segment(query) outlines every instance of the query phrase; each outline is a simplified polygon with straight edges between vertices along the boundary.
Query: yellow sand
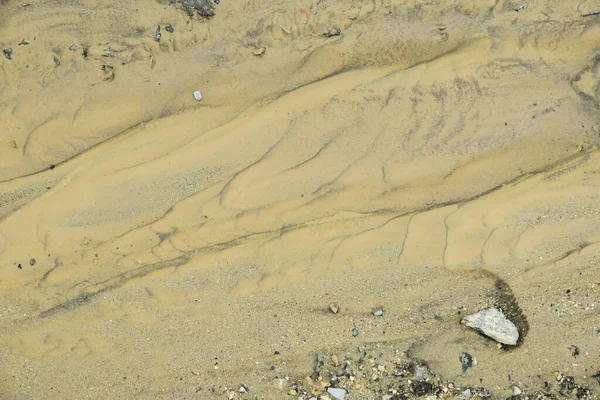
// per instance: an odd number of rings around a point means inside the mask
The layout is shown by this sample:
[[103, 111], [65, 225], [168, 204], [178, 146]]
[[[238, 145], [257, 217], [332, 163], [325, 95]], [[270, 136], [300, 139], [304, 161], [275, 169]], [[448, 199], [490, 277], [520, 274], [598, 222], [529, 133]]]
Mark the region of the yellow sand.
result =
[[[439, 375], [462, 385], [483, 385], [505, 396], [508, 373], [524, 388], [538, 389], [562, 370], [589, 387], [598, 386], [591, 376], [600, 366], [600, 232], [599, 75], [600, 17], [580, 14], [600, 6], [596, 1], [537, 0], [515, 13], [516, 2], [499, 0], [298, 0], [221, 1], [212, 20], [193, 19], [167, 0], [41, 1], [0, 1], [0, 46], [14, 49], [10, 59], [0, 58], [0, 399], [91, 398], [227, 398], [230, 389], [245, 383], [253, 396], [277, 399], [288, 395], [273, 383], [282, 377], [302, 377], [311, 372], [312, 354], [377, 342], [391, 344], [425, 362]], [[476, 271], [490, 271], [508, 282], [531, 326], [522, 346], [508, 353], [456, 322], [436, 323], [435, 314], [454, 322], [459, 305], [471, 313], [489, 305], [493, 282]], [[476, 372], [463, 376], [457, 355], [464, 350], [477, 356]], [[385, 306], [385, 319], [374, 319], [369, 312], [376, 304]], [[334, 316], [326, 309], [331, 300], [340, 303], [341, 313]], [[341, 35], [328, 38], [322, 33], [339, 27]], [[157, 25], [162, 26], [162, 41], [153, 39]], [[575, 359], [568, 348], [574, 344], [582, 351]], [[354, 339], [350, 332], [358, 324], [362, 334]], [[202, 91], [203, 101], [194, 101], [194, 90]]]

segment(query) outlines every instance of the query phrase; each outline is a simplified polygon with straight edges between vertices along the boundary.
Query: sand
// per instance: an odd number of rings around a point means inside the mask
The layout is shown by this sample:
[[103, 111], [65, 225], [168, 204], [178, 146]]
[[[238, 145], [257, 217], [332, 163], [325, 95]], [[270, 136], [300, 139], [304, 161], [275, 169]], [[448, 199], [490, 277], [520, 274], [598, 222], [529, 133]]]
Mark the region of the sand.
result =
[[[179, 5], [166, 0], [0, 1], [0, 47], [14, 51], [0, 60], [0, 399], [147, 399], [238, 398], [295, 399], [293, 385], [313, 373], [314, 354], [353, 362], [360, 349], [374, 349], [388, 369], [397, 363], [419, 363], [456, 388], [483, 387], [495, 398], [508, 398], [515, 383], [527, 394], [543, 390], [547, 381], [555, 394], [557, 374], [568, 375], [600, 397], [598, 382], [592, 377], [600, 368], [600, 173], [599, 76], [600, 16], [581, 16], [600, 7], [596, 1], [535, 0], [516, 13], [521, 2], [497, 0], [299, 0], [220, 1], [212, 18], [190, 17]], [[459, 323], [462, 316], [495, 304], [497, 282], [504, 282], [529, 328], [518, 347], [509, 350]], [[386, 392], [374, 379], [368, 387], [347, 382], [348, 399], [379, 398]], [[458, 356], [464, 351], [476, 358], [476, 365], [463, 373]], [[332, 300], [341, 306], [338, 315], [328, 311]], [[379, 305], [386, 311], [380, 318], [370, 312]], [[161, 27], [161, 41], [154, 39], [157, 26]], [[201, 102], [191, 94], [201, 90]]]

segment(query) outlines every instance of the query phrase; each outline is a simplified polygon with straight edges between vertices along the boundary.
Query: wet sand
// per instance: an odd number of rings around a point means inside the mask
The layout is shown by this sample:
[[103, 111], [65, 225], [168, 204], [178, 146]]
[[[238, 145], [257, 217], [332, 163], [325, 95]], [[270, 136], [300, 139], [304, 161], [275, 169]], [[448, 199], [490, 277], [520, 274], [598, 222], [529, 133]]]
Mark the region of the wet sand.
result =
[[[314, 354], [356, 362], [357, 349], [369, 349], [380, 364], [423, 363], [442, 380], [458, 388], [485, 387], [493, 398], [507, 398], [515, 384], [527, 395], [546, 388], [558, 397], [557, 374], [568, 375], [600, 397], [600, 386], [594, 376], [600, 369], [600, 173], [599, 76], [600, 16], [581, 16], [600, 7], [598, 2], [531, 1], [517, 13], [518, 2], [497, 0], [373, 1], [220, 1], [212, 18], [189, 17], [182, 7], [167, 0], [35, 1], [0, 1], [0, 46], [13, 51], [0, 59], [0, 399], [108, 398], [116, 399], [233, 398], [298, 399], [294, 385], [314, 373]], [[520, 346], [509, 350], [460, 324], [461, 317], [494, 304], [497, 280], [505, 282], [530, 327]], [[374, 380], [367, 386], [347, 381], [348, 399], [380, 398], [386, 389]], [[465, 351], [477, 358], [477, 364], [463, 374], [458, 355]], [[385, 315], [374, 318], [371, 309], [383, 305]], [[339, 314], [329, 312], [330, 301], [340, 304]], [[204, 97], [198, 103], [191, 94], [197, 89]], [[161, 27], [161, 41], [154, 39], [157, 26]]]

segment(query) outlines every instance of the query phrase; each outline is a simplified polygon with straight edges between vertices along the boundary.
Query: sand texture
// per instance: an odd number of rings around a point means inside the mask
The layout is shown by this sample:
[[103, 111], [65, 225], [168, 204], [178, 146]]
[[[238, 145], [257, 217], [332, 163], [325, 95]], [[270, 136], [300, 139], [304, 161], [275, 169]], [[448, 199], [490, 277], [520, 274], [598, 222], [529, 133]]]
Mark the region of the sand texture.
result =
[[[558, 398], [600, 398], [600, 312], [600, 15], [581, 16], [600, 7], [600, 1], [531, 0], [517, 13], [521, 0], [222, 0], [211, 8], [215, 16], [202, 16], [189, 4], [167, 0], [0, 0], [0, 98], [0, 399], [303, 399], [326, 394], [327, 385], [345, 387], [347, 399], [380, 399], [389, 394], [385, 374], [402, 364], [421, 363], [445, 385], [451, 381], [456, 389], [436, 398], [458, 398], [466, 388], [484, 388], [492, 399], [506, 399], [515, 384], [527, 395], [545, 390]], [[493, 306], [502, 307], [520, 330], [519, 346], [504, 348], [460, 323], [462, 316]], [[340, 363], [350, 372], [336, 381], [319, 369]], [[562, 376], [572, 377], [580, 389], [560, 386]], [[464, 352], [477, 360], [463, 372]], [[384, 315], [374, 317], [372, 307], [383, 307]], [[337, 315], [329, 311], [331, 301], [340, 305]]]

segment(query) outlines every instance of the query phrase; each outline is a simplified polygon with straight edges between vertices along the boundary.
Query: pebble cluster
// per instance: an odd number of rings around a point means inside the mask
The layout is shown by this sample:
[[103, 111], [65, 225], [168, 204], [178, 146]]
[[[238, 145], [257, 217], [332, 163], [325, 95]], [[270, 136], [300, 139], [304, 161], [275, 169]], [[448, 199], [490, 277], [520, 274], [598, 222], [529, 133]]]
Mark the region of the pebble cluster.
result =
[[[313, 372], [297, 379], [278, 379], [278, 386], [282, 393], [283, 398], [298, 400], [346, 400], [359, 399], [394, 400], [423, 399], [432, 400], [455, 399], [496, 399], [497, 395], [482, 387], [464, 387], [454, 382], [442, 379], [424, 363], [411, 359], [408, 355], [387, 347], [384, 351], [379, 344], [365, 344], [342, 354], [313, 354]], [[593, 399], [591, 390], [576, 383], [574, 377], [559, 373], [555, 382], [545, 382], [543, 387], [531, 390], [507, 383], [504, 399], [511, 400], [532, 400], [574, 398], [581, 400]], [[491, 308], [463, 317], [463, 323], [502, 344], [517, 345], [518, 334], [516, 326], [499, 310]], [[466, 352], [461, 352], [457, 357], [457, 363], [462, 366], [463, 373], [477, 364], [476, 358]], [[229, 400], [247, 398], [252, 389], [242, 385], [238, 391], [229, 391]], [[384, 308], [379, 306], [371, 309], [371, 313], [376, 319], [384, 316]], [[329, 304], [328, 309], [334, 315], [340, 311], [340, 305], [334, 302]], [[355, 337], [360, 334], [356, 327], [350, 334]], [[600, 371], [597, 379], [600, 384]], [[580, 351], [576, 347], [572, 351]]]

